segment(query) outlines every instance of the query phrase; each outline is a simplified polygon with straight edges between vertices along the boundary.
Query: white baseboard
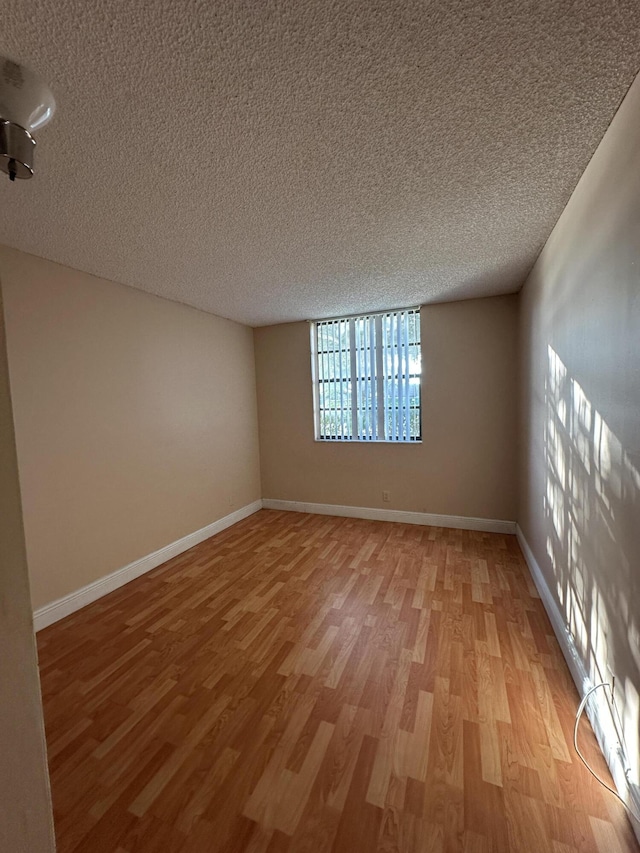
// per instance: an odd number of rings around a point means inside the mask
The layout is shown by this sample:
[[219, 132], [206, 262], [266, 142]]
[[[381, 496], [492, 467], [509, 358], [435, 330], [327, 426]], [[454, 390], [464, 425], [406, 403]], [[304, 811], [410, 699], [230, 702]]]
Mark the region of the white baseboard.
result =
[[[620, 796], [638, 813], [640, 813], [640, 803], [628, 781], [629, 763], [625, 755], [624, 748], [618, 737], [605, 694], [605, 687], [593, 694], [588, 701], [585, 710], [596, 736]], [[516, 525], [516, 535], [533, 579], [551, 623], [555, 634], [581, 698], [593, 687], [594, 683], [578, 653], [574, 640], [531, 549], [520, 527]], [[640, 842], [640, 825], [632, 819], [631, 823], [637, 838]]]
[[378, 509], [273, 500], [265, 499], [256, 501], [202, 528], [91, 583], [86, 586], [40, 608], [34, 612], [34, 628], [38, 631], [54, 623], [118, 588], [263, 508], [359, 518], [501, 533], [515, 533], [516, 522]]
[[257, 500], [224, 517], [153, 552], [91, 583], [86, 586], [40, 608], [34, 612], [34, 628], [38, 631], [54, 623], [149, 571], [256, 512], [262, 508], [262, 500]]
[[363, 507], [348, 506], [268, 499], [263, 499], [262, 504], [265, 509], [289, 511], [394, 522], [497, 533], [516, 534], [516, 522], [490, 519], [444, 515]]

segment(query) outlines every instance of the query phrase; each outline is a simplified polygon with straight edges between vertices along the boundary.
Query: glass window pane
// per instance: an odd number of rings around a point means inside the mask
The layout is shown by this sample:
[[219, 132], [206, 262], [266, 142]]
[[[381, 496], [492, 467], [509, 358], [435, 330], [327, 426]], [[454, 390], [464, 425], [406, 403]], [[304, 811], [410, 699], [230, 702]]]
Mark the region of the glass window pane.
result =
[[404, 309], [392, 312], [316, 322], [314, 339], [316, 346], [314, 360], [316, 379], [316, 438], [327, 440], [365, 440], [412, 441], [421, 440], [421, 353], [419, 309]]

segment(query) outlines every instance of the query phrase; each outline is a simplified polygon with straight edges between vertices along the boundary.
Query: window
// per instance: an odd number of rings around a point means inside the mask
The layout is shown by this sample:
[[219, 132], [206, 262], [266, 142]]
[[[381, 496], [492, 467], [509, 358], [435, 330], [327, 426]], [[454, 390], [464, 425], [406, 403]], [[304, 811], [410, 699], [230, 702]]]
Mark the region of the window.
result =
[[383, 313], [313, 322], [311, 326], [314, 387], [315, 435], [317, 440], [413, 442], [421, 440], [421, 408], [420, 395], [421, 361], [419, 307]]

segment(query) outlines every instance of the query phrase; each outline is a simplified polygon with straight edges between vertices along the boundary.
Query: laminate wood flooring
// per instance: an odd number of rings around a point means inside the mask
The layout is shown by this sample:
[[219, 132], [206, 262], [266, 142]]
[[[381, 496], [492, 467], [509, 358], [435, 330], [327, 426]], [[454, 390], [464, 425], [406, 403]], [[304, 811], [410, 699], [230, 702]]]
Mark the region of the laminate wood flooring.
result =
[[[371, 851], [499, 853], [509, 851], [618, 853], [638, 849], [623, 810], [588, 774], [572, 750], [572, 727], [578, 696], [514, 536], [264, 510], [38, 634], [38, 640], [58, 853], [236, 853], [367, 853]], [[580, 735], [590, 761], [601, 774], [609, 776], [587, 721]]]

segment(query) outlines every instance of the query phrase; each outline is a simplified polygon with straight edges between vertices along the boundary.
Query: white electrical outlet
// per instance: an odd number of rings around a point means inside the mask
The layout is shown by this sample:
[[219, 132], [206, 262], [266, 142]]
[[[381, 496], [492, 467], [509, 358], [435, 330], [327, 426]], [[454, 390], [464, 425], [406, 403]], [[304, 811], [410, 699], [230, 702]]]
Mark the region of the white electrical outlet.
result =
[[389, 491], [383, 490], [382, 495], [383, 502], [389, 502], [390, 500], [390, 495]]

